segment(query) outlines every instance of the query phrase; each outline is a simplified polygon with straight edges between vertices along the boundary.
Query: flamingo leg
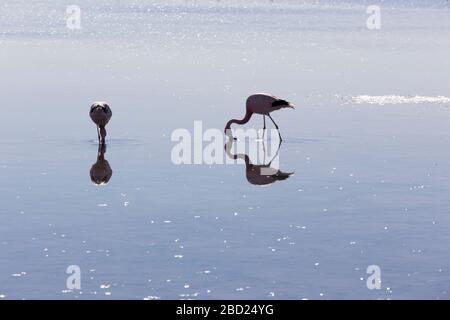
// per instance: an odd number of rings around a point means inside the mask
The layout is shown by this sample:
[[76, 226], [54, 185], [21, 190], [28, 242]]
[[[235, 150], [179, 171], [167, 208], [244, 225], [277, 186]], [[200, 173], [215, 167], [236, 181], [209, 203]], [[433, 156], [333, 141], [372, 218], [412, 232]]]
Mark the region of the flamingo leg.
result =
[[279, 127], [278, 126], [270, 115], [269, 113], [268, 116], [275, 126], [278, 131], [279, 129]]
[[262, 139], [264, 139], [265, 132], [266, 128], [266, 124], [265, 115], [263, 115], [263, 130]]
[[101, 150], [102, 146], [99, 142], [98, 148], [98, 152], [97, 159], [99, 159], [101, 155]]
[[269, 113], [268, 116], [271, 120], [275, 126], [278, 131], [279, 136], [280, 140], [281, 142], [282, 140], [282, 138], [279, 130], [279, 126], [278, 126], [270, 115]]
[[270, 168], [272, 161], [273, 163], [273, 161], [279, 154], [280, 149], [282, 142], [281, 138], [276, 152], [272, 159], [269, 163], [268, 165]]
[[263, 149], [263, 155], [264, 153], [263, 160], [263, 165], [265, 165], [266, 154], [265, 143], [263, 139], [262, 143]]
[[97, 124], [97, 129], [98, 139], [99, 143], [101, 139], [100, 134], [100, 130], [98, 125]]

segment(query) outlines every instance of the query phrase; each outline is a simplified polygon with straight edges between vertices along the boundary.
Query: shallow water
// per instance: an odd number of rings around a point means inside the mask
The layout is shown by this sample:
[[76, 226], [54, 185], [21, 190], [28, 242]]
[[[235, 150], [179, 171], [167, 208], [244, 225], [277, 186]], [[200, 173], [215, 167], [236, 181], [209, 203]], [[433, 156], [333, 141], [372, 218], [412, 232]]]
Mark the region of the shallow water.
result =
[[[172, 1], [168, 4], [152, 1], [112, 1], [77, 1], [82, 9], [82, 30], [65, 29], [65, 3], [53, 1], [38, 2], [10, 1], [0, 4], [0, 111], [0, 197], [0, 298], [112, 299], [177, 298], [348, 299], [449, 298], [450, 268], [448, 256], [450, 222], [448, 196], [450, 191], [449, 104], [436, 102], [372, 104], [375, 99], [354, 103], [352, 96], [449, 96], [450, 9], [446, 2], [391, 2], [382, 8], [382, 29], [376, 32], [365, 29], [366, 2], [323, 1], [313, 5], [291, 1], [247, 2]], [[194, 121], [202, 121], [203, 131], [214, 127], [222, 132], [227, 119], [243, 116], [245, 97], [254, 92], [270, 92], [294, 102], [298, 109], [273, 113], [284, 139], [279, 152], [280, 170], [295, 174], [262, 188], [247, 181], [245, 164], [175, 165], [171, 158], [171, 132], [182, 127], [194, 132]], [[108, 184], [99, 187], [91, 182], [90, 171], [98, 156], [95, 127], [87, 114], [93, 100], [107, 100], [113, 110], [105, 156], [112, 171]], [[66, 269], [70, 264], [81, 267], [81, 290], [66, 289]], [[372, 264], [381, 267], [382, 289], [368, 290], [366, 268]], [[261, 128], [263, 119], [256, 117], [246, 127]]]

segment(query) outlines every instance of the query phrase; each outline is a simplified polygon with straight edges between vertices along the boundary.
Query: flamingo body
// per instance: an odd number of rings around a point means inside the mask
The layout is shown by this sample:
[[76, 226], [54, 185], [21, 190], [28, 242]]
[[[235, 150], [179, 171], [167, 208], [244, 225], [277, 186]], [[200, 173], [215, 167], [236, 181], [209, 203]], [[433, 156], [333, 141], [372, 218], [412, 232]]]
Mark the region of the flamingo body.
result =
[[294, 172], [284, 172], [280, 170], [270, 167], [270, 165], [255, 165], [250, 162], [247, 156], [245, 160], [246, 168], [246, 178], [248, 182], [254, 185], [260, 185], [258, 186], [268, 185], [272, 184], [277, 181], [285, 180], [291, 176]]
[[[248, 97], [246, 103], [246, 109], [255, 114], [267, 115], [274, 111], [281, 109], [281, 105], [273, 106], [275, 101], [280, 100], [274, 96], [262, 93], [258, 93], [260, 94], [255, 94]], [[286, 107], [288, 106], [286, 103]]]
[[98, 135], [99, 141], [103, 143], [105, 142], [106, 132], [105, 126], [107, 125], [110, 120], [112, 116], [112, 112], [109, 106], [106, 102], [94, 102], [90, 109], [90, 116], [92, 120], [97, 126]]

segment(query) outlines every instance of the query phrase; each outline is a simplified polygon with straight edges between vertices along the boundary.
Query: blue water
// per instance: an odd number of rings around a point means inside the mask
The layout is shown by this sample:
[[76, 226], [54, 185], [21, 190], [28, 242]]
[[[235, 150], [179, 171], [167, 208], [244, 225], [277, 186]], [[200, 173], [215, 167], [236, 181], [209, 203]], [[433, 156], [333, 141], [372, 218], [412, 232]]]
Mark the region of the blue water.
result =
[[[448, 299], [450, 278], [448, 251], [450, 223], [448, 196], [450, 192], [449, 105], [439, 103], [386, 105], [351, 104], [345, 97], [361, 95], [449, 96], [450, 9], [446, 2], [383, 2], [381, 30], [371, 31], [366, 28], [366, 1], [321, 1], [314, 5], [292, 1], [174, 1], [166, 3], [151, 1], [78, 1], [82, 14], [82, 30], [67, 30], [64, 11], [69, 2], [48, 0], [31, 4], [27, 1], [4, 1], [0, 6], [0, 137], [0, 298], [11, 299], [184, 299], [399, 299], [403, 298]], [[175, 165], [171, 158], [171, 132], [182, 127], [193, 133], [195, 121], [202, 121], [204, 130], [212, 128], [222, 131], [228, 119], [243, 117], [245, 98], [255, 92], [269, 92], [294, 102], [298, 109], [273, 113], [284, 137], [279, 156], [280, 170], [296, 174], [265, 187], [252, 185], [246, 178], [246, 166], [241, 162], [231, 165]], [[107, 100], [113, 111], [105, 157], [113, 171], [108, 184], [99, 187], [91, 182], [90, 171], [97, 158], [96, 131], [87, 114], [92, 101]], [[381, 290], [368, 290], [366, 268], [372, 264], [381, 267]], [[81, 270], [81, 289], [68, 290], [66, 268], [77, 264]], [[255, 117], [245, 128], [262, 128], [262, 118]]]

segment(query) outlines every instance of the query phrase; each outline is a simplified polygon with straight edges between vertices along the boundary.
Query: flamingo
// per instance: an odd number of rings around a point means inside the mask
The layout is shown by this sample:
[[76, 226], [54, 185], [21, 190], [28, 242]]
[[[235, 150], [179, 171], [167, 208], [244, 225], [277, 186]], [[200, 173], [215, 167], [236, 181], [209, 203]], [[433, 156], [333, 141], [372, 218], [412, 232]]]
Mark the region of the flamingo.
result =
[[90, 116], [92, 120], [97, 126], [98, 139], [100, 143], [105, 143], [105, 138], [107, 134], [105, 127], [110, 120], [112, 116], [112, 112], [109, 106], [106, 102], [94, 102], [90, 109]]
[[[231, 150], [233, 146], [234, 139], [229, 139], [225, 146], [225, 150], [228, 157], [235, 160], [239, 159], [244, 161], [246, 166], [246, 178], [249, 183], [254, 185], [265, 186], [270, 185], [277, 181], [287, 180], [295, 172], [284, 172], [275, 168], [271, 167], [272, 162], [277, 156], [279, 152], [281, 145], [281, 141], [276, 152], [272, 159], [268, 164], [256, 165], [251, 162], [250, 157], [246, 154], [232, 154]], [[265, 155], [264, 140], [263, 142], [264, 153]]]
[[259, 114], [263, 115], [264, 126], [263, 129], [263, 134], [266, 127], [266, 122], [265, 116], [268, 116], [275, 126], [278, 131], [280, 141], [282, 141], [281, 135], [279, 131], [279, 126], [275, 122], [271, 116], [270, 113], [277, 110], [285, 108], [291, 108], [295, 109], [294, 105], [287, 101], [268, 94], [258, 93], [248, 97], [246, 103], [246, 112], [244, 118], [240, 120], [238, 119], [233, 119], [229, 121], [226, 125], [224, 130], [227, 135], [231, 133], [231, 126], [233, 123], [241, 125], [245, 124], [249, 121], [253, 114]]
[[108, 183], [113, 173], [109, 163], [105, 158], [104, 155], [106, 151], [106, 144], [99, 144], [97, 159], [96, 163], [93, 164], [90, 170], [90, 174], [91, 180], [94, 184], [99, 185], [104, 185]]

